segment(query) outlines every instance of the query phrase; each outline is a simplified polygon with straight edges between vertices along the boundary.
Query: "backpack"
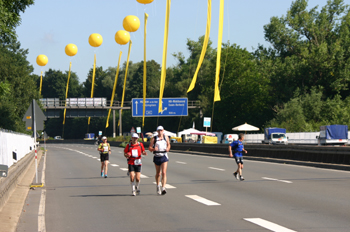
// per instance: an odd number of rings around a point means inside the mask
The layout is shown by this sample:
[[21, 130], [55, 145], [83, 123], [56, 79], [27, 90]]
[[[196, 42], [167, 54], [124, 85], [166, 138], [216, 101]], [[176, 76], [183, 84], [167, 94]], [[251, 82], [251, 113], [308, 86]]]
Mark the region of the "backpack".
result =
[[[155, 148], [155, 145], [157, 141], [158, 136], [154, 136], [154, 140], [155, 138], [154, 142], [155, 141], [153, 145], [153, 148]], [[157, 155], [155, 154], [157, 153], [166, 153], [166, 151], [153, 151], [153, 154]], [[166, 138], [166, 137], [163, 133], [163, 137], [165, 141], [167, 141]]]
[[[132, 144], [131, 143], [130, 141], [129, 145], [128, 150], [129, 148], [128, 152], [130, 152]], [[137, 144], [140, 148], [140, 149], [142, 153], [142, 148], [139, 142], [137, 142]], [[134, 146], [133, 145], [133, 147], [134, 147]]]

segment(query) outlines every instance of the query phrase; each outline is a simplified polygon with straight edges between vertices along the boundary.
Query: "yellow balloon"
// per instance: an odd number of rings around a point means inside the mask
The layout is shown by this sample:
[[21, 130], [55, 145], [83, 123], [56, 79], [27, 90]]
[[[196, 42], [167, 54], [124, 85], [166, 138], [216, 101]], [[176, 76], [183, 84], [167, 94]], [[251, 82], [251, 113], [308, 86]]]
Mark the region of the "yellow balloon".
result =
[[130, 16], [126, 16], [123, 21], [123, 26], [126, 31], [130, 32], [134, 32], [138, 30], [140, 26], [140, 21], [138, 17], [137, 16], [129, 15]]
[[42, 55], [37, 56], [37, 57], [36, 61], [39, 66], [44, 66], [48, 63], [48, 59], [46, 55], [40, 54]]
[[124, 30], [119, 30], [115, 35], [115, 40], [118, 44], [123, 45], [127, 44], [128, 43], [130, 39], [130, 35], [129, 32], [128, 32]]
[[77, 54], [78, 50], [77, 46], [74, 44], [68, 44], [67, 46], [66, 44], [65, 51], [66, 55], [71, 56], [73, 56]]
[[102, 36], [101, 35], [97, 33], [94, 33], [90, 35], [89, 38], [89, 44], [93, 47], [98, 47], [102, 44], [103, 40]]
[[136, 1], [142, 4], [148, 4], [153, 2], [153, 0], [138, 0]]

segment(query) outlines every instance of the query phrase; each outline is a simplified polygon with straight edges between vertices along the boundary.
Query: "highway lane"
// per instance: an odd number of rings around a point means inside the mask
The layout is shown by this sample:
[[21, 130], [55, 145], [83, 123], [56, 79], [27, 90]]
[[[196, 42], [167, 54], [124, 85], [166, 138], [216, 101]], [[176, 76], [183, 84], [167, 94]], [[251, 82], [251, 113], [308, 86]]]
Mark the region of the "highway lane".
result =
[[[244, 176], [246, 180], [242, 182], [234, 179], [232, 172], [237, 168], [233, 159], [191, 155], [171, 152], [168, 170], [168, 184], [173, 186], [165, 196], [157, 196], [154, 181], [154, 167], [151, 153], [143, 161], [142, 174], [148, 177], [141, 180], [141, 196], [132, 197], [130, 183], [125, 171], [120, 169], [127, 167], [121, 148], [112, 147], [112, 152], [107, 179], [99, 177], [100, 164], [96, 145], [61, 144], [48, 146], [46, 173], [46, 231], [270, 231], [263, 227], [268, 227], [272, 230], [272, 226], [276, 227], [275, 231], [282, 231], [281, 226], [287, 231], [349, 231], [350, 225], [349, 204], [350, 173], [346, 172], [245, 160]], [[272, 225], [268, 222], [278, 224]]]

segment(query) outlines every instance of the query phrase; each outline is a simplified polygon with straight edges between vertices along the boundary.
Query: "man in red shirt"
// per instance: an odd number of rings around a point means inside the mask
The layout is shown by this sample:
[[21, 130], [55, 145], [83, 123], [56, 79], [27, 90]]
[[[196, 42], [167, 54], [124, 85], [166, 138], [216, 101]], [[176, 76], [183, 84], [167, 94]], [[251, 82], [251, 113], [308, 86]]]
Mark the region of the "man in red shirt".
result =
[[[132, 195], [136, 197], [136, 194], [140, 194], [140, 185], [139, 187], [141, 172], [141, 168], [142, 164], [141, 159], [141, 154], [143, 155], [147, 155], [147, 154], [142, 143], [140, 143], [137, 141], [139, 137], [138, 134], [134, 133], [132, 135], [132, 141], [128, 144], [126, 146], [124, 150], [124, 155], [128, 160], [128, 170], [130, 175], [130, 179], [132, 190]], [[136, 176], [136, 183], [134, 183], [134, 182]]]

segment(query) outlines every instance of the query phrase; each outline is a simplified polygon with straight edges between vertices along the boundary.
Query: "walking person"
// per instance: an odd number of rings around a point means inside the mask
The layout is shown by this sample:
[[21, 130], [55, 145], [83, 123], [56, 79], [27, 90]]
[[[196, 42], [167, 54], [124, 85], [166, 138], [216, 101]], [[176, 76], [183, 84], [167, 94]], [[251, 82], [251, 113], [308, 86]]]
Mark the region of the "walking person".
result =
[[234, 141], [230, 144], [228, 149], [229, 151], [229, 155], [230, 157], [234, 157], [238, 167], [236, 171], [232, 174], [234, 175], [236, 179], [243, 181], [244, 179], [243, 174], [242, 176], [243, 162], [243, 152], [246, 153], [248, 152], [244, 149], [243, 141], [244, 139], [244, 134], [240, 132], [238, 140]]
[[110, 145], [111, 144], [107, 143], [107, 137], [103, 136], [102, 139], [102, 143], [100, 143], [98, 149], [96, 150], [100, 151], [101, 170], [101, 177], [103, 177], [107, 178], [108, 177], [107, 174], [108, 169], [109, 155], [111, 154], [111, 150]]
[[[130, 176], [130, 180], [132, 191], [132, 195], [136, 197], [136, 194], [140, 194], [140, 186], [141, 168], [142, 164], [141, 159], [141, 155], [147, 155], [147, 153], [142, 143], [139, 143], [138, 140], [139, 137], [137, 133], [133, 133], [132, 136], [131, 142], [129, 142], [126, 146], [124, 150], [124, 156], [127, 158], [128, 162], [128, 171]], [[136, 184], [135, 182], [136, 179]]]
[[[167, 178], [167, 168], [169, 159], [167, 154], [170, 150], [170, 145], [169, 138], [164, 134], [164, 130], [163, 126], [159, 126], [158, 125], [157, 130], [158, 135], [154, 136], [151, 141], [149, 147], [149, 151], [153, 152], [154, 156], [153, 161], [155, 165], [156, 170], [156, 174], [155, 176], [157, 188], [157, 193], [160, 195], [165, 195], [167, 192], [165, 186], [166, 186]], [[161, 186], [160, 184], [161, 181]]]

